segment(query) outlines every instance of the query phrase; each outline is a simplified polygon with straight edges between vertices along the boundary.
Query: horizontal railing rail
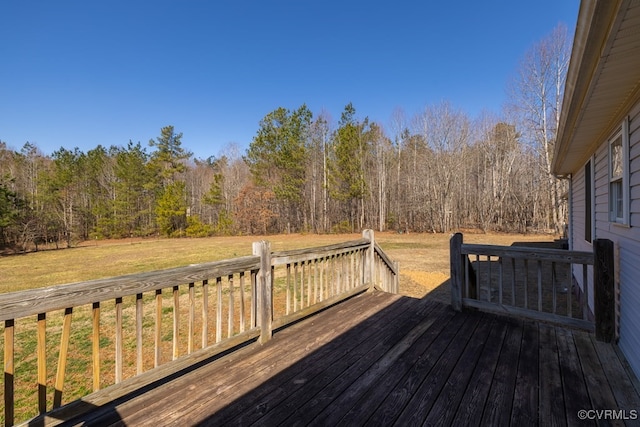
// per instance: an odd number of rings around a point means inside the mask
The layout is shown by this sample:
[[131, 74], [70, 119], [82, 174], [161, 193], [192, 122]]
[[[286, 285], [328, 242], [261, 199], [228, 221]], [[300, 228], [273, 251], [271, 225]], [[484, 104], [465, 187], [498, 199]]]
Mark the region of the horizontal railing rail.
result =
[[[66, 420], [80, 405], [66, 405], [88, 393], [112, 399], [136, 387], [152, 382], [171, 365], [184, 367], [180, 360], [197, 362], [254, 340], [265, 342], [271, 338], [272, 331], [374, 287], [392, 292], [397, 290], [398, 267], [374, 241], [373, 231], [365, 230], [362, 239], [321, 247], [271, 252], [269, 242], [254, 242], [253, 255], [196, 265], [4, 294], [0, 294], [0, 321], [3, 325], [1, 350], [4, 362], [3, 393], [5, 425], [13, 425], [17, 418], [24, 420], [38, 414], [40, 421], [52, 412]], [[31, 408], [20, 407], [16, 414], [15, 402], [32, 402]]]
[[[605, 242], [595, 243], [595, 252], [573, 251], [549, 248], [464, 244], [462, 234], [456, 233], [450, 240], [452, 306], [457, 310], [468, 307], [499, 313], [505, 313], [594, 331], [606, 323], [604, 312], [595, 311], [595, 324], [588, 303], [591, 292], [603, 293], [602, 274], [606, 269], [606, 275], [613, 274], [610, 266], [604, 267], [600, 261], [609, 249]], [[575, 274], [579, 274], [581, 286], [576, 286]], [[593, 299], [598, 302], [598, 294]]]

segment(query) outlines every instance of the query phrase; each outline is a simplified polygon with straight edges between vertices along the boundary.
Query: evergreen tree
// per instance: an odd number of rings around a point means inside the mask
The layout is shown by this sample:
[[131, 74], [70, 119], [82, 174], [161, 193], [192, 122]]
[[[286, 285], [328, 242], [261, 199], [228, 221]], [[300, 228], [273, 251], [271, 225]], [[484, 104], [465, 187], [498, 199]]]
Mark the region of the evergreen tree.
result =
[[306, 176], [306, 170], [308, 151], [306, 143], [313, 114], [303, 105], [293, 112], [281, 107], [266, 115], [260, 122], [260, 128], [249, 147], [245, 160], [248, 164], [256, 186], [272, 190], [279, 204], [280, 216], [280, 228], [289, 227], [299, 228], [302, 223], [301, 213], [305, 208], [303, 201]]

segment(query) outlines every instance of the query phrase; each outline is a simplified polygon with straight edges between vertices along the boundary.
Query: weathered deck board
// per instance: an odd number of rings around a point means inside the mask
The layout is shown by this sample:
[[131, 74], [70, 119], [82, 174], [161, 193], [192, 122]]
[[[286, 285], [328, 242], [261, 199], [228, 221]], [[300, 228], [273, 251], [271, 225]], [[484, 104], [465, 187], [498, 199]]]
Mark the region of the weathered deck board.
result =
[[577, 410], [585, 409], [639, 409], [640, 397], [612, 346], [594, 341], [591, 334], [555, 326], [471, 311], [459, 313], [436, 301], [412, 299], [375, 291], [365, 293], [280, 331], [266, 345], [255, 344], [149, 386], [68, 422], [73, 425], [264, 425], [590, 425], [578, 419]]

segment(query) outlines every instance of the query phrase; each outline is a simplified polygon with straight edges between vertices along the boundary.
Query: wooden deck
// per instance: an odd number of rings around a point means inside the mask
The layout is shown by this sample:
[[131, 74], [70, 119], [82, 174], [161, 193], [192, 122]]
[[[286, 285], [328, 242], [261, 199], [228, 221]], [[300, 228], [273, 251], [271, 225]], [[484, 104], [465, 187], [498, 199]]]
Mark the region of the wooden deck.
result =
[[[625, 410], [624, 416], [631, 417], [634, 410], [640, 410], [640, 396], [612, 346], [595, 341], [591, 334], [545, 324], [471, 311], [459, 313], [440, 302], [428, 299], [419, 300], [376, 291], [360, 295], [280, 331], [265, 345], [253, 344], [214, 360], [205, 360], [107, 404], [108, 388], [76, 404], [91, 409], [87, 414], [68, 420], [68, 424], [149, 426], [168, 425], [380, 425], [590, 425], [596, 422], [578, 420], [578, 410]], [[627, 420], [627, 425], [637, 425], [639, 421]]]

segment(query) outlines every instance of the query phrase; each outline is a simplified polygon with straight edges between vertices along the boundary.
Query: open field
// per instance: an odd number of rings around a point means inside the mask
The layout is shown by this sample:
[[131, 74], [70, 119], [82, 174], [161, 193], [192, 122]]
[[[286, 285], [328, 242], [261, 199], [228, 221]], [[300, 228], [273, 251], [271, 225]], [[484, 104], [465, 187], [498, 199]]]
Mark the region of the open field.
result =
[[[326, 245], [360, 238], [361, 234], [340, 234], [328, 235], [292, 234], [290, 235], [223, 237], [192, 239], [132, 239], [86, 242], [72, 249], [54, 250], [0, 257], [0, 293], [64, 284], [94, 279], [168, 268], [237, 257], [251, 254], [253, 241], [269, 240], [273, 251]], [[389, 233], [376, 233], [375, 239], [393, 260], [399, 261], [401, 273], [400, 292], [408, 296], [421, 297], [447, 280], [449, 276], [449, 234], [401, 234]], [[465, 233], [465, 242], [510, 245], [514, 242], [553, 241], [554, 235], [537, 235]]]

